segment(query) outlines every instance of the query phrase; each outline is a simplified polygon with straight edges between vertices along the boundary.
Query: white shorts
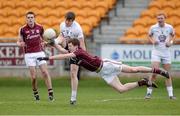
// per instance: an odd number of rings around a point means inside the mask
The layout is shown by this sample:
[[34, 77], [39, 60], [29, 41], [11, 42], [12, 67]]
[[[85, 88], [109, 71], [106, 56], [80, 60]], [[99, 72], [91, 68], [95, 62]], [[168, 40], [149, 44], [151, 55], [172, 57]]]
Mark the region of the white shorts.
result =
[[108, 84], [112, 82], [114, 78], [118, 76], [121, 72], [122, 68], [122, 65], [115, 64], [111, 62], [103, 62], [103, 66], [100, 72], [99, 73], [101, 76]]
[[39, 52], [35, 53], [26, 53], [25, 56], [25, 60], [26, 66], [41, 66], [39, 65], [44, 64], [47, 62], [45, 60], [39, 61], [36, 59], [39, 57], [45, 57], [45, 53], [43, 52]]
[[151, 62], [161, 62], [163, 64], [171, 64], [171, 56], [169, 51], [164, 52], [160, 52], [155, 50], [153, 50], [151, 56]]

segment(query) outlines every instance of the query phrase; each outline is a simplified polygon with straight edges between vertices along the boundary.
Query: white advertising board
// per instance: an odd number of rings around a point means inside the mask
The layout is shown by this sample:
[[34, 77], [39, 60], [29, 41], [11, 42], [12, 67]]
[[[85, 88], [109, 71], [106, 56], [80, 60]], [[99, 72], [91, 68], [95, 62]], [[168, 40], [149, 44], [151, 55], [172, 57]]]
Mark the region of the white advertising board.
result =
[[[152, 45], [141, 45], [123, 44], [103, 44], [101, 47], [101, 57], [103, 58], [107, 58], [118, 61], [124, 61], [122, 62], [132, 66], [136, 66], [141, 65], [146, 66], [150, 66], [151, 56]], [[172, 64], [172, 69], [175, 70], [180, 70], [180, 45], [174, 45], [170, 48], [171, 52]]]

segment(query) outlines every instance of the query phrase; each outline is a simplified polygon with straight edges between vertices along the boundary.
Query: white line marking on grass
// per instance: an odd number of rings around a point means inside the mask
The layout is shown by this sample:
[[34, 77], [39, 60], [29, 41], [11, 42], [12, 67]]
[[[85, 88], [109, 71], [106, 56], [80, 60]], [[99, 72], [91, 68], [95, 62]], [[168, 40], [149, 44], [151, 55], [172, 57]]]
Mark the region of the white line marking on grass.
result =
[[31, 104], [47, 104], [52, 103], [54, 102], [46, 101], [3, 101], [5, 102], [0, 102], [0, 104], [28, 104], [26, 105]]
[[[130, 96], [129, 98], [125, 98], [113, 99], [107, 99], [95, 100], [97, 102], [102, 102], [115, 101], [123, 101], [136, 100], [148, 100], [150, 99], [138, 98], [140, 97], [136, 98], [132, 97], [132, 99]], [[151, 99], [161, 99], [163, 97], [154, 97]]]

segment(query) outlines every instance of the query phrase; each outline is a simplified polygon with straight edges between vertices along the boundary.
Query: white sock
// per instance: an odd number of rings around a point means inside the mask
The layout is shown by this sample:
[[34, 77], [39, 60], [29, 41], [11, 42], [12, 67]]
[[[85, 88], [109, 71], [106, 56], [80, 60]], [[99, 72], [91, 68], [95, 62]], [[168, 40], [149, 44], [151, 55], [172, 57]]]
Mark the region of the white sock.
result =
[[71, 95], [71, 101], [75, 101], [76, 99], [77, 91], [72, 90]]
[[147, 94], [152, 94], [153, 88], [152, 87], [148, 87], [147, 90]]
[[173, 90], [172, 86], [167, 86], [167, 88], [166, 86], [169, 97], [172, 96], [173, 96]]

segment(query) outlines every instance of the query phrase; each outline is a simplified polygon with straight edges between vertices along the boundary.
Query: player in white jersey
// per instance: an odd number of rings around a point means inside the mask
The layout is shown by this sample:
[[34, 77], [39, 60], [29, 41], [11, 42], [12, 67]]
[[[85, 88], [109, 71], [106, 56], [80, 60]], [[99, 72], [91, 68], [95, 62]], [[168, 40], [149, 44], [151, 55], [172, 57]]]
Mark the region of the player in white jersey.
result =
[[[55, 40], [52, 45], [58, 48], [57, 44], [59, 44], [67, 50], [68, 50], [68, 48], [67, 44], [69, 39], [72, 39], [77, 38], [80, 42], [80, 47], [85, 50], [86, 50], [84, 39], [84, 37], [82, 29], [80, 25], [75, 20], [75, 14], [72, 12], [67, 12], [65, 16], [65, 21], [60, 24], [60, 35]], [[79, 67], [77, 64], [76, 60], [70, 59], [70, 68], [71, 84], [71, 95], [70, 104], [74, 104], [76, 101], [77, 92], [78, 84], [78, 77], [77, 79]], [[65, 53], [61, 48], [57, 50], [61, 51], [59, 52]]]
[[[175, 34], [174, 30], [172, 26], [166, 23], [165, 22], [166, 15], [162, 12], [161, 12], [157, 14], [157, 24], [156, 24], [152, 26], [151, 27], [149, 31], [149, 39], [153, 45], [153, 48], [151, 58], [152, 67], [154, 68], [158, 68], [160, 67], [160, 63], [162, 63], [163, 68], [168, 71], [170, 71], [171, 65], [171, 58], [170, 51], [169, 47], [172, 45], [174, 38]], [[168, 79], [166, 79], [166, 86], [169, 98], [171, 99], [175, 99], [174, 95], [173, 94], [172, 79], [171, 77]], [[152, 94], [152, 87], [148, 87], [147, 89], [147, 93], [145, 97], [145, 99], [150, 99]], [[149, 81], [155, 81], [156, 77], [156, 74], [153, 74], [152, 77], [148, 78], [151, 80]]]

